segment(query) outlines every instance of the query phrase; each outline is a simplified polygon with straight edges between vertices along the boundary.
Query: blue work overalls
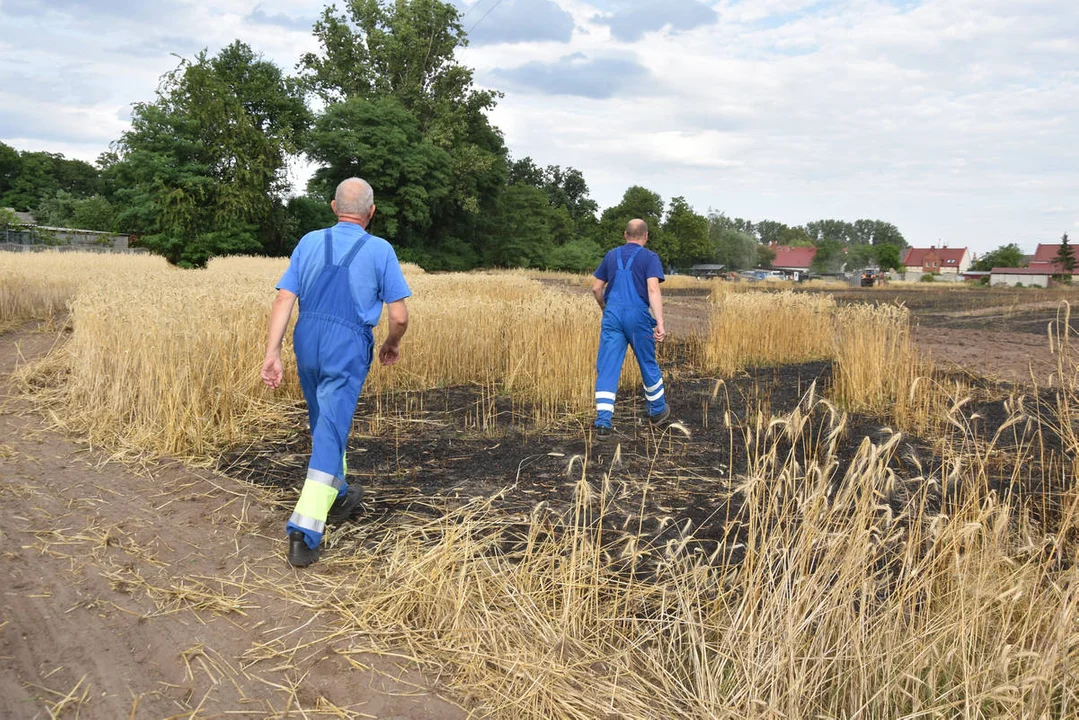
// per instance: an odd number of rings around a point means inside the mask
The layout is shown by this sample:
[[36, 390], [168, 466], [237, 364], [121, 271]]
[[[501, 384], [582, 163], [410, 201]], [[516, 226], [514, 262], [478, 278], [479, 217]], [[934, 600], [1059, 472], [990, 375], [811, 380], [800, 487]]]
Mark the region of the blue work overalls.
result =
[[611, 427], [615, 399], [627, 346], [632, 347], [642, 375], [649, 416], [656, 416], [666, 409], [662, 376], [655, 355], [655, 339], [653, 333], [656, 323], [649, 310], [648, 304], [641, 298], [636, 289], [631, 268], [643, 246], [638, 245], [631, 251], [627, 260], [623, 262], [621, 247], [616, 252], [618, 267], [606, 297], [596, 368], [596, 427]]
[[325, 232], [325, 265], [311, 287], [302, 289], [298, 319], [294, 331], [294, 346], [300, 383], [307, 404], [312, 435], [312, 453], [305, 482], [295, 509], [287, 524], [287, 532], [302, 530], [307, 546], [313, 549], [319, 545], [325, 530], [327, 515], [334, 501], [347, 492], [344, 464], [346, 445], [358, 399], [373, 358], [373, 330], [361, 320], [353, 298], [348, 267], [370, 236], [365, 232], [337, 265], [333, 263], [332, 232], [328, 228]]

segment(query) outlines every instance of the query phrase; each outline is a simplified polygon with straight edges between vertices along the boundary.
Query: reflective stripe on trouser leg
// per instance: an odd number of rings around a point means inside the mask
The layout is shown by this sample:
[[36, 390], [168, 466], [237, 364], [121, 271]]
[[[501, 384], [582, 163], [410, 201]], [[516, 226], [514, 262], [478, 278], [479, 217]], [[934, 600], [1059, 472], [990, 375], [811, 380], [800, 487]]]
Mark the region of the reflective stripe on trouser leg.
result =
[[654, 321], [648, 311], [643, 311], [634, 326], [630, 343], [639, 366], [644, 388], [645, 396], [648, 403], [648, 414], [653, 417], [663, 412], [666, 408], [666, 403], [662, 376], [655, 355]]
[[599, 349], [597, 354], [596, 371], [596, 414], [595, 427], [611, 427], [615, 398], [628, 343], [614, 312], [608, 311], [603, 316]]
[[313, 469], [309, 469], [298, 501], [286, 527], [287, 532], [298, 530], [304, 532], [306, 544], [313, 549], [318, 546], [325, 531], [327, 514], [345, 483], [341, 478]]

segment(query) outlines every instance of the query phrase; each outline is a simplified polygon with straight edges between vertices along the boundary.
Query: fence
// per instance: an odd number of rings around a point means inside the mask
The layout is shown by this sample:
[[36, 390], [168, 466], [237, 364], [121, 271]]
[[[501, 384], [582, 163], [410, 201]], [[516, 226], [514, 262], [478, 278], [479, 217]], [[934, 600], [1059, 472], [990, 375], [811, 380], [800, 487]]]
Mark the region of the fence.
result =
[[19, 249], [28, 248], [66, 248], [70, 250], [83, 250], [92, 252], [107, 251], [126, 251], [129, 247], [129, 235], [108, 232], [32, 225], [11, 225], [0, 228], [0, 246], [15, 246]]
[[[135, 254], [146, 254], [149, 252], [144, 248], [116, 248], [97, 245], [63, 245], [27, 244], [15, 242], [0, 242], [0, 251], [15, 252], [79, 252], [102, 253]], [[0, 238], [4, 237], [0, 233]]]

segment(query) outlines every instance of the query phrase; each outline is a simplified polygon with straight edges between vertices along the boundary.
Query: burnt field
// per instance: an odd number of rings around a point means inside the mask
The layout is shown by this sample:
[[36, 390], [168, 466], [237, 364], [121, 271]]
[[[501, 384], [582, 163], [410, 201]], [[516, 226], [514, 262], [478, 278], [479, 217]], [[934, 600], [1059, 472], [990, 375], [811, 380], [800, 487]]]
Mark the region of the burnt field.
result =
[[[688, 559], [713, 565], [739, 562], [750, 539], [751, 513], [745, 486], [748, 477], [776, 483], [775, 493], [786, 493], [783, 469], [817, 467], [838, 494], [865, 460], [867, 442], [876, 447], [880, 470], [894, 477], [881, 509], [897, 517], [920, 518], [962, 504], [972, 490], [994, 492], [1052, 529], [1060, 518], [1060, 493], [1070, 485], [1059, 473], [1073, 451], [1057, 426], [1057, 396], [1049, 389], [1036, 394], [1006, 383], [972, 380], [967, 373], [938, 379], [942, 387], [954, 382], [954, 406], [945, 421], [923, 435], [898, 432], [879, 416], [843, 412], [827, 399], [833, 368], [829, 361], [748, 370], [726, 380], [695, 376], [674, 364], [667, 389], [674, 425], [663, 430], [649, 426], [641, 398], [622, 398], [616, 410], [615, 434], [605, 442], [593, 439], [589, 417], [576, 417], [554, 426], [537, 429], [508, 397], [497, 397], [479, 385], [361, 399], [348, 456], [349, 480], [366, 488], [366, 510], [352, 521], [371, 529], [440, 518], [481, 499], [506, 520], [501, 527], [507, 549], [524, 540], [531, 524], [549, 517], [553, 525], [570, 524], [581, 510], [581, 482], [589, 487], [587, 521], [602, 533], [607, 560], [646, 572], [668, 561]], [[228, 453], [219, 469], [251, 483], [300, 490], [310, 447], [307, 430], [299, 425], [290, 439]], [[984, 463], [983, 487], [973, 489], [949, 479], [949, 466], [957, 455]], [[371, 433], [377, 415], [379, 432]]]

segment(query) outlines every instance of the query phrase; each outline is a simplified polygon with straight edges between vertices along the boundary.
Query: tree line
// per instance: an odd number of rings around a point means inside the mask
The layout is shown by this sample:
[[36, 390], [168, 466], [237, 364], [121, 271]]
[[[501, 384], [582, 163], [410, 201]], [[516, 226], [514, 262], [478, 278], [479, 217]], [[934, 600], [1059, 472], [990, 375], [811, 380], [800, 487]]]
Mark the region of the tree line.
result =
[[[465, 270], [481, 266], [592, 270], [607, 249], [620, 243], [625, 222], [638, 216], [650, 223], [650, 245], [670, 268], [716, 262], [734, 270], [769, 265], [771, 244], [817, 246], [816, 270], [828, 271], [850, 263], [897, 267], [905, 239], [894, 225], [878, 220], [818, 220], [798, 227], [768, 220], [755, 223], [718, 212], [699, 213], [680, 196], [665, 203], [657, 193], [639, 185], [628, 188], [619, 204], [600, 211], [580, 170], [511, 157], [501, 132], [487, 118], [501, 94], [474, 87], [472, 70], [460, 64], [455, 55], [468, 42], [456, 8], [439, 0], [346, 0], [343, 10], [327, 6], [312, 28], [320, 50], [304, 55], [290, 76], [239, 39], [212, 56], [204, 51], [162, 77], [154, 100], [134, 104], [130, 128], [93, 165], [52, 153], [16, 151], [0, 142], [0, 205], [33, 212], [42, 224], [138, 234], [142, 245], [182, 267], [200, 267], [217, 254], [287, 255], [304, 233], [333, 223], [328, 202], [338, 181], [353, 175], [366, 178], [375, 189], [378, 210], [370, 231], [393, 242], [401, 258], [432, 270]], [[304, 194], [289, 196], [288, 164], [303, 156], [317, 165]]]

